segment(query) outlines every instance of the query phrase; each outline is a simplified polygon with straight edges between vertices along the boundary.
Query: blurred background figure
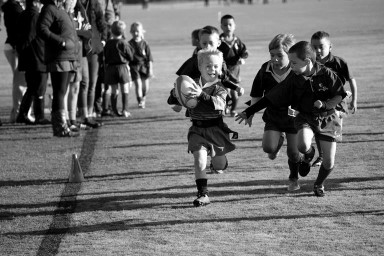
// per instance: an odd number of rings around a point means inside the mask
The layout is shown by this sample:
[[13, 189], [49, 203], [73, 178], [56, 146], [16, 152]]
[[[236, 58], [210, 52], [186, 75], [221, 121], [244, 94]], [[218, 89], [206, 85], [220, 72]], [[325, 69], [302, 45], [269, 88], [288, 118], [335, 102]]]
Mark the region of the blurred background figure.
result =
[[[25, 77], [27, 85], [27, 89], [22, 100], [16, 122], [28, 124], [50, 124], [50, 121], [45, 118], [44, 112], [45, 102], [44, 98], [46, 90], [48, 78], [48, 74], [46, 70], [46, 66], [44, 62], [44, 53], [45, 43], [36, 33], [36, 26], [40, 11], [42, 7], [40, 0], [26, 0], [26, 9], [21, 14], [17, 26], [18, 35], [17, 50], [19, 56], [18, 71], [25, 71]], [[28, 113], [33, 101], [35, 121], [29, 120]]]
[[17, 68], [18, 64], [18, 57], [16, 49], [17, 35], [17, 23], [20, 15], [23, 11], [24, 7], [24, 3], [20, 0], [9, 0], [3, 4], [1, 8], [3, 13], [4, 19], [4, 25], [6, 29], [7, 35], [4, 47], [4, 53], [7, 60], [10, 65], [13, 74], [12, 89], [12, 97], [13, 103], [11, 112], [10, 117], [10, 122], [12, 123], [16, 122], [16, 120], [21, 102], [23, 95], [26, 90], [26, 84], [24, 74], [24, 72], [20, 72]]

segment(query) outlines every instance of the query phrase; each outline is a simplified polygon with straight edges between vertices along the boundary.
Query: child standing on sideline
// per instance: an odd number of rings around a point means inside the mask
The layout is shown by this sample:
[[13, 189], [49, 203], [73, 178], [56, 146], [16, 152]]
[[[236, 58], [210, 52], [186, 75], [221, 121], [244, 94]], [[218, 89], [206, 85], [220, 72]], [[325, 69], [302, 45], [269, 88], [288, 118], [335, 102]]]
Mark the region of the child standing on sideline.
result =
[[118, 89], [119, 84], [120, 84], [122, 95], [123, 110], [122, 115], [127, 118], [131, 116], [130, 112], [128, 110], [128, 100], [129, 90], [131, 81], [131, 76], [129, 68], [129, 64], [133, 59], [133, 54], [130, 47], [124, 38], [125, 28], [126, 30], [126, 24], [122, 21], [114, 21], [111, 28], [112, 37], [108, 40], [104, 49], [106, 70], [105, 68], [105, 82], [106, 86], [111, 85], [112, 92], [111, 95], [112, 107], [114, 112], [118, 113], [117, 107]]
[[[322, 31], [318, 31], [312, 35], [311, 39], [311, 43], [316, 52], [316, 59], [325, 66], [329, 68], [335, 72], [341, 80], [344, 86], [348, 80], [352, 95], [352, 99], [350, 102], [349, 106], [347, 106], [345, 98], [337, 109], [347, 114], [349, 109], [353, 115], [357, 109], [357, 87], [356, 80], [354, 79], [346, 61], [339, 57], [332, 55], [331, 51], [332, 49], [332, 45], [330, 39], [330, 35], [326, 32]], [[315, 138], [318, 150], [318, 158], [314, 161], [313, 166], [321, 166], [323, 159], [323, 152], [320, 145], [319, 139], [315, 135]]]
[[[294, 191], [300, 189], [298, 182], [299, 169], [304, 167], [308, 169], [309, 165], [305, 163], [300, 167], [300, 154], [297, 148], [297, 131], [294, 125], [294, 117], [288, 115], [288, 106], [279, 107], [271, 105], [265, 109], [262, 119], [265, 123], [262, 144], [263, 149], [272, 161], [276, 158], [284, 142], [284, 133], [286, 134], [287, 142], [287, 147], [288, 163], [290, 171], [288, 191]], [[270, 41], [269, 46], [270, 60], [263, 64], [257, 74], [253, 82], [252, 89], [250, 94], [251, 98], [251, 105], [255, 104], [265, 95], [274, 88], [278, 87], [280, 83], [287, 79], [290, 79], [294, 74], [290, 66], [288, 55], [288, 51], [295, 42], [293, 34], [278, 34]]]
[[[197, 189], [197, 197], [192, 203], [197, 207], [206, 205], [210, 203], [208, 195], [207, 175], [206, 171], [207, 159], [210, 155], [212, 167], [218, 170], [224, 170], [228, 165], [226, 154], [234, 150], [236, 146], [230, 141], [225, 122], [224, 124], [222, 114], [225, 109], [227, 92], [219, 80], [219, 74], [221, 73], [223, 58], [222, 53], [216, 49], [211, 50], [205, 49], [199, 51], [197, 56], [199, 69], [201, 73], [201, 77], [195, 80], [198, 87], [193, 93], [199, 101], [196, 107], [192, 109], [188, 109], [192, 123], [188, 133], [188, 151], [193, 153], [194, 159], [195, 176]], [[168, 104], [175, 104], [177, 101], [174, 94], [174, 89], [171, 94], [168, 100]]]
[[[229, 15], [224, 15], [221, 19], [221, 28], [223, 32], [220, 36], [221, 43], [218, 49], [223, 52], [224, 60], [227, 66], [229, 73], [229, 79], [236, 84], [240, 85], [240, 66], [244, 64], [245, 60], [248, 56], [248, 52], [246, 47], [244, 43], [234, 34], [236, 27], [235, 20], [233, 16]], [[232, 104], [229, 111], [231, 116], [236, 116], [236, 109], [238, 101], [238, 93], [234, 90], [230, 90], [230, 95], [232, 99]]]
[[324, 160], [320, 168], [317, 179], [314, 184], [314, 194], [319, 197], [324, 196], [324, 182], [333, 169], [335, 160], [336, 148], [336, 141], [341, 134], [341, 130], [339, 113], [335, 108], [342, 100], [346, 95], [342, 82], [333, 71], [316, 62], [316, 54], [309, 42], [302, 41], [297, 43], [289, 49], [288, 55], [293, 72], [296, 74], [289, 79], [284, 80], [281, 84], [262, 98], [256, 103], [238, 115], [237, 119], [240, 124], [243, 120], [251, 127], [253, 114], [271, 105], [279, 107], [293, 105], [291, 106], [299, 112], [295, 119], [295, 126], [297, 130], [298, 149], [304, 156], [303, 161], [310, 163], [315, 154], [315, 148], [311, 145], [314, 134], [319, 137], [321, 146], [324, 151]]
[[149, 81], [153, 76], [153, 58], [148, 43], [144, 39], [144, 35], [145, 31], [142, 24], [139, 22], [134, 22], [131, 26], [130, 32], [133, 38], [128, 42], [133, 51], [133, 60], [134, 61], [130, 62], [131, 76], [136, 88], [136, 94], [139, 108], [145, 108], [145, 102], [149, 89]]

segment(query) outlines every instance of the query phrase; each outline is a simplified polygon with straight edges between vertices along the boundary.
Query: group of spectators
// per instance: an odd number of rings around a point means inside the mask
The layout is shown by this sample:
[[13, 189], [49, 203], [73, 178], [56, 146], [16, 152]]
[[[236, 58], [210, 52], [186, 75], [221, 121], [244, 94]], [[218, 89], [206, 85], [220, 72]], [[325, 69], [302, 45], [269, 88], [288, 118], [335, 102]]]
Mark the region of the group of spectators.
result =
[[[4, 3], [0, 3], [7, 35], [4, 48], [4, 52], [13, 72], [12, 91], [13, 104], [10, 116], [10, 123], [41, 124], [52, 124], [54, 136], [65, 137], [75, 136], [74, 130], [81, 125], [76, 122], [76, 115], [81, 115], [81, 124], [95, 129], [103, 124], [96, 121], [94, 117], [101, 114], [101, 106], [103, 86], [103, 78], [98, 74], [103, 61], [103, 48], [107, 41], [109, 28], [113, 21], [120, 18], [118, 7], [112, 0], [8, 0]], [[49, 79], [51, 81], [53, 98], [52, 103], [51, 120], [46, 119], [44, 115], [45, 101], [44, 97]], [[29, 115], [33, 104], [34, 120]]]

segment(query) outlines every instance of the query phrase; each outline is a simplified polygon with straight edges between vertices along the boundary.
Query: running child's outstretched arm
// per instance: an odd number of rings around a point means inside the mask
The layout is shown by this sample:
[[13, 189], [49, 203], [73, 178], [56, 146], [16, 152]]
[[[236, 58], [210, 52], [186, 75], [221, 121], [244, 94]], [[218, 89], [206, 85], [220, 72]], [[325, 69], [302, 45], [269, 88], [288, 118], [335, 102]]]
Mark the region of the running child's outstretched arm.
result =
[[253, 115], [263, 109], [269, 106], [271, 103], [267, 98], [263, 97], [257, 102], [243, 111], [242, 113], [238, 114], [235, 120], [236, 122], [237, 120], [240, 125], [245, 119], [245, 123], [243, 124], [247, 125], [248, 124], [250, 128], [252, 125], [252, 123]]

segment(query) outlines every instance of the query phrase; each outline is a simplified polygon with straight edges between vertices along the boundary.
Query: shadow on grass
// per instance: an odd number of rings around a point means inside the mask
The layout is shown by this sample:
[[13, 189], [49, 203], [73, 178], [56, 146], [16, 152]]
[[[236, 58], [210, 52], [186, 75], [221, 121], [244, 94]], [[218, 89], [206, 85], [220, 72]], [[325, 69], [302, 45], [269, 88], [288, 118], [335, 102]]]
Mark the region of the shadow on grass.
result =
[[7, 233], [4, 235], [15, 236], [26, 236], [24, 235], [38, 236], [46, 234], [53, 237], [60, 237], [69, 234], [88, 233], [102, 231], [123, 231], [137, 228], [160, 227], [164, 227], [177, 225], [192, 224], [197, 223], [201, 224], [208, 223], [226, 223], [231, 222], [233, 223], [247, 221], [252, 221], [256, 222], [258, 221], [281, 220], [298, 219], [321, 218], [331, 218], [353, 216], [357, 215], [361, 216], [368, 215], [384, 216], [384, 209], [376, 209], [372, 210], [361, 210], [340, 212], [309, 214], [308, 213], [300, 215], [269, 215], [253, 217], [230, 218], [208, 219], [178, 220], [156, 221], [138, 223], [138, 220], [129, 219], [122, 221], [109, 222], [92, 225], [72, 227], [70, 228], [58, 228], [47, 230], [43, 230], [24, 232]]
[[[181, 203], [181, 207], [172, 203], [138, 203], [139, 201], [146, 202], [149, 200], [174, 199], [166, 201], [176, 201], [183, 198], [185, 202], [189, 202], [193, 192], [181, 193], [177, 192], [172, 192], [172, 190], [187, 190], [194, 191], [195, 185], [185, 185], [143, 190], [130, 190], [110, 192], [105, 192], [101, 194], [111, 194], [111, 196], [105, 196], [86, 199], [76, 199], [79, 191], [75, 189], [70, 191], [71, 186], [62, 194], [60, 203], [55, 211], [33, 211], [15, 214], [15, 216], [39, 216], [65, 214], [75, 206], [76, 213], [100, 211], [121, 211], [141, 209], [149, 209], [163, 207], [182, 208], [191, 207]], [[267, 198], [279, 198], [283, 196], [304, 197], [313, 197], [312, 188], [312, 182], [308, 188], [307, 184], [303, 183], [302, 188], [298, 193], [286, 193], [286, 180], [253, 180], [255, 181], [212, 183], [210, 186], [211, 195], [217, 200], [227, 197], [236, 197], [222, 200], [221, 202], [239, 201], [246, 200], [261, 200]], [[357, 190], [361, 191], [366, 190], [379, 190], [384, 189], [384, 187], [371, 187], [347, 188], [341, 185], [342, 184], [384, 180], [384, 177], [352, 177], [354, 178], [332, 179], [327, 180], [327, 191]], [[22, 204], [0, 205], [0, 208], [7, 209], [25, 208], [34, 209], [54, 206], [54, 203], [43, 203], [41, 204]], [[87, 193], [86, 195], [100, 195], [100, 193]], [[130, 195], [120, 195], [125, 193], [134, 193]], [[224, 190], [221, 189], [215, 190], [215, 188], [229, 188]]]
[[[193, 166], [186, 166], [185, 168], [169, 169], [157, 171], [145, 172], [136, 172], [114, 173], [104, 174], [100, 175], [96, 175], [92, 174], [89, 170], [90, 163], [92, 156], [91, 152], [87, 154], [81, 154], [79, 159], [80, 165], [84, 174], [86, 174], [86, 181], [93, 181], [114, 180], [118, 180], [138, 178], [147, 177], [169, 176], [173, 177], [178, 174], [189, 174], [193, 172]], [[25, 186], [49, 185], [52, 184], [62, 184], [67, 182], [67, 179], [38, 179], [34, 180], [17, 180], [19, 181], [12, 180], [0, 181], [0, 187]]]
[[[70, 229], [72, 215], [77, 207], [77, 195], [80, 190], [82, 186], [82, 183], [67, 183], [64, 188], [61, 194], [60, 200], [55, 211], [53, 213], [53, 218], [48, 230], [41, 235], [45, 235], [44, 236], [41, 242], [38, 250], [36, 255], [40, 256], [53, 255], [58, 255], [60, 245], [62, 240]], [[89, 167], [94, 153], [95, 145], [98, 135], [98, 129], [94, 129], [87, 132], [83, 142], [81, 153], [79, 160], [82, 165], [83, 172], [85, 173], [89, 171]], [[53, 231], [58, 227], [62, 227], [62, 229], [67, 231], [60, 234], [55, 235], [51, 235], [52, 231]]]

